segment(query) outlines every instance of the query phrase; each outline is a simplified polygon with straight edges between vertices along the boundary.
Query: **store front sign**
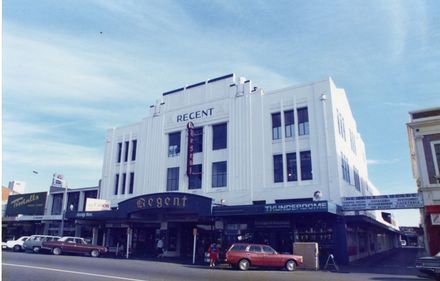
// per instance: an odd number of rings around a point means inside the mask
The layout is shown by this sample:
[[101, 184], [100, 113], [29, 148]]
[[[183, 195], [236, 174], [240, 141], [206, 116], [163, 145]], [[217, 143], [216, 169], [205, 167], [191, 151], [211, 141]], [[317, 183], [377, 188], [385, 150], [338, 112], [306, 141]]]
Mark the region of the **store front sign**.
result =
[[30, 215], [43, 215], [44, 213], [45, 205], [47, 196], [47, 192], [41, 192], [37, 193], [33, 193], [16, 195], [9, 195], [8, 200], [5, 216]]
[[316, 201], [314, 202], [295, 203], [273, 204], [268, 204], [264, 206], [265, 210], [265, 213], [292, 213], [313, 212], [320, 212], [324, 211], [324, 212], [328, 210], [328, 205], [327, 201]]
[[350, 197], [342, 197], [342, 207], [343, 211], [353, 211], [376, 210], [399, 209], [412, 209], [421, 208], [424, 206], [422, 197], [417, 193], [411, 193], [407, 194], [398, 194], [388, 195], [372, 196]]
[[101, 211], [110, 210], [110, 201], [102, 199], [88, 198], [86, 200], [86, 205], [85, 210], [86, 212], [93, 211]]
[[213, 115], [213, 112], [214, 108], [207, 108], [207, 109], [190, 112], [181, 114], [178, 114], [176, 118], [177, 119], [177, 123], [181, 122], [185, 122], [193, 120], [211, 116]]

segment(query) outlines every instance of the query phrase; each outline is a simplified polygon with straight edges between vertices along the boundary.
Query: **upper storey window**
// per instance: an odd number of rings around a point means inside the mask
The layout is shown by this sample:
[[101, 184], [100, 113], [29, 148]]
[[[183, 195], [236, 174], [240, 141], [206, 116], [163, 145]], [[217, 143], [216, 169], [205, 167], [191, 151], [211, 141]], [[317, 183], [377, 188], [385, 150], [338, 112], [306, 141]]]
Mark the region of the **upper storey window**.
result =
[[134, 161], [136, 160], [136, 156], [137, 144], [137, 140], [133, 140], [132, 143], [132, 151], [131, 160]]
[[124, 148], [124, 162], [127, 162], [128, 161], [129, 149], [129, 141], [125, 141]]
[[223, 149], [227, 148], [227, 123], [221, 123], [223, 124], [213, 125], [213, 150]]
[[180, 153], [180, 145], [181, 133], [179, 132], [175, 132], [177, 133], [173, 133], [169, 134], [169, 138], [168, 155], [169, 157], [178, 156]]
[[201, 128], [195, 128], [194, 131], [194, 140], [193, 145], [194, 149], [194, 153], [202, 152], [203, 150], [203, 127], [199, 127]]
[[287, 138], [294, 137], [294, 110], [284, 111], [285, 131], [285, 137]]
[[305, 135], [309, 135], [309, 124], [308, 111], [307, 107], [302, 107], [304, 108], [298, 108], [297, 112], [298, 116], [298, 132], [299, 136]]
[[281, 114], [279, 113], [272, 113], [272, 139], [275, 140], [281, 139]]
[[122, 150], [122, 143], [118, 143], [117, 159], [117, 163], [120, 163], [121, 162]]

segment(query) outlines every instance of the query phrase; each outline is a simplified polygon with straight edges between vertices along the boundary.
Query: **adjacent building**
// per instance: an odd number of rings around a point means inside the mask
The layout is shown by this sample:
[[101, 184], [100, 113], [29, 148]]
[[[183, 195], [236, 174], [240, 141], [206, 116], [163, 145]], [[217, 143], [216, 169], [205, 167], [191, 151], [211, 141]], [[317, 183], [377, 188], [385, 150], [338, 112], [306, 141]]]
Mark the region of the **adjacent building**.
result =
[[432, 256], [440, 251], [440, 158], [440, 107], [432, 108], [413, 111], [409, 113], [410, 121], [407, 125], [413, 175], [416, 180], [417, 188], [422, 195], [425, 207], [420, 210], [421, 214], [421, 223], [425, 232], [426, 249]]
[[103, 230], [102, 243], [110, 247], [121, 244], [127, 245], [127, 256], [143, 256], [154, 255], [155, 240], [164, 237], [167, 256], [191, 256], [194, 233], [198, 235], [198, 253], [206, 250], [209, 242], [216, 241], [224, 248], [237, 241], [267, 242], [281, 252], [292, 252], [292, 242], [318, 242], [322, 260], [332, 253], [341, 264], [395, 247], [399, 241], [398, 226], [390, 220], [385, 220], [380, 211], [341, 212], [341, 198], [349, 196], [378, 195], [378, 191], [369, 180], [366, 161], [365, 146], [359, 133], [344, 90], [336, 87], [332, 79], [267, 92], [256, 86], [248, 79], [231, 74], [224, 76], [182, 87], [165, 93], [150, 109], [150, 114], [141, 121], [107, 131], [100, 198], [110, 200], [113, 210], [98, 212], [80, 212], [67, 214], [78, 223]]

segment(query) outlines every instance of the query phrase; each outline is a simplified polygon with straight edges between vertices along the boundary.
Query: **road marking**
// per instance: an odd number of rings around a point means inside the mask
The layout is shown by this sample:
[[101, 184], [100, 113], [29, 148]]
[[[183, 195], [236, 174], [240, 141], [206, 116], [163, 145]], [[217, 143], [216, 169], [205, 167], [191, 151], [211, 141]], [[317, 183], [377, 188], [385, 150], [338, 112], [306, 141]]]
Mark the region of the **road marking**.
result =
[[10, 266], [20, 267], [36, 269], [52, 271], [68, 273], [75, 274], [92, 276], [99, 277], [115, 279], [123, 280], [138, 281], [149, 281], [144, 279], [125, 278], [127, 277], [112, 276], [108, 275], [98, 274], [83, 272], [74, 271], [58, 269], [53, 268], [41, 267], [24, 265], [16, 264], [3, 263], [3, 265]]

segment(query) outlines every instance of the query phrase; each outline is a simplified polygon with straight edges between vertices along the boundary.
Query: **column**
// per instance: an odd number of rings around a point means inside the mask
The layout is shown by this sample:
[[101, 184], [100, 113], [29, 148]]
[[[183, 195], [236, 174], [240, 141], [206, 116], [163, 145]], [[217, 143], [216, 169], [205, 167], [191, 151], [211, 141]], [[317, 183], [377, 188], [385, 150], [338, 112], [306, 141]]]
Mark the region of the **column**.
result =
[[97, 245], [98, 237], [98, 228], [97, 226], [93, 226], [92, 231], [92, 243], [93, 245]]
[[334, 222], [333, 227], [333, 234], [334, 246], [333, 253], [336, 261], [338, 264], [348, 264], [349, 262], [348, 252], [347, 245], [347, 227], [344, 216], [337, 216]]

